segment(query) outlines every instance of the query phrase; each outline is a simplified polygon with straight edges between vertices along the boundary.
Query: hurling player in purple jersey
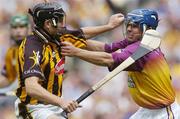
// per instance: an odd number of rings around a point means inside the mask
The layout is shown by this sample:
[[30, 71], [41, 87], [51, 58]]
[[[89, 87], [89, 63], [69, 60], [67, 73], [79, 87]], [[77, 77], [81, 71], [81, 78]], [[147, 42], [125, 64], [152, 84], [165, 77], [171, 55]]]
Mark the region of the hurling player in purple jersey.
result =
[[[124, 70], [128, 72], [128, 85], [129, 91], [133, 99], [140, 107], [138, 111], [133, 115], [129, 118], [132, 119], [180, 119], [180, 109], [179, 105], [175, 102], [175, 93], [172, 86], [171, 77], [169, 67], [163, 54], [159, 47], [141, 58], [131, 65]], [[73, 56], [94, 64], [108, 67], [111, 72], [114, 69], [135, 52], [139, 45], [143, 36], [144, 32], [149, 29], [156, 29], [159, 21], [157, 12], [153, 10], [149, 9], [136, 9], [129, 13], [128, 13], [126, 17], [122, 17], [122, 23], [124, 20], [126, 31], [126, 39], [122, 40], [108, 44], [96, 41], [91, 40], [87, 40], [87, 50], [85, 50], [73, 47], [70, 43], [64, 42], [63, 41], [62, 54], [66, 56]]]

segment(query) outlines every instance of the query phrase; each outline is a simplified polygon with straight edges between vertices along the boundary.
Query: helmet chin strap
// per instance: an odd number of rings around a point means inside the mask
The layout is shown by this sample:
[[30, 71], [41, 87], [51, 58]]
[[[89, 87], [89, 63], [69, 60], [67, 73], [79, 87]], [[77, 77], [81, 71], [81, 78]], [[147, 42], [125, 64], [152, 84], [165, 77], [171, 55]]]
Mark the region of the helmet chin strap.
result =
[[36, 27], [34, 27], [34, 30], [33, 30], [36, 35], [42, 39], [45, 43], [49, 43], [50, 42], [48, 41], [53, 42], [59, 46], [60, 46], [60, 42], [59, 39], [58, 41], [59, 37], [58, 35], [53, 37], [54, 36], [52, 36], [49, 34], [44, 30], [40, 28]]

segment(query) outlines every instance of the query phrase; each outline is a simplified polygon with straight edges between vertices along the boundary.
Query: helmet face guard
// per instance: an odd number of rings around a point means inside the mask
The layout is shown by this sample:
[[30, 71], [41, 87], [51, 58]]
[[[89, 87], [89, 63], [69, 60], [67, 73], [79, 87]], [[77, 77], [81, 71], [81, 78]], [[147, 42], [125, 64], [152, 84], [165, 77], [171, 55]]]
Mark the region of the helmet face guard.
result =
[[60, 4], [53, 2], [51, 3], [42, 3], [38, 4], [35, 6], [34, 6], [33, 10], [29, 9], [29, 12], [33, 18], [34, 22], [37, 25], [35, 26], [42, 27], [43, 27], [43, 25], [46, 19], [47, 20], [51, 20], [53, 24], [54, 27], [57, 27], [57, 23], [59, 22], [63, 24], [62, 26], [65, 26], [66, 22], [66, 18], [65, 20], [66, 16], [65, 13], [62, 8]]

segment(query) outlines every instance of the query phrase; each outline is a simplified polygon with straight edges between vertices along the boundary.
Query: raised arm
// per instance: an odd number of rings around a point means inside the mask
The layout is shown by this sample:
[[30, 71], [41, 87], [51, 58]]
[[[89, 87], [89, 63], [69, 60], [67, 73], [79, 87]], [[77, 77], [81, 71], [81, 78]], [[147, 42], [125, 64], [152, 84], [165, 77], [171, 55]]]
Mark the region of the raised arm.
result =
[[91, 38], [99, 34], [106, 32], [115, 28], [119, 26], [123, 23], [124, 19], [124, 15], [120, 13], [119, 14], [115, 14], [110, 17], [109, 21], [106, 25], [98, 26], [86, 27], [80, 28], [83, 30], [84, 34], [87, 39]]
[[81, 59], [94, 64], [104, 66], [108, 66], [108, 67], [112, 65], [114, 62], [114, 61], [111, 54], [105, 52], [91, 51], [86, 50], [74, 47], [71, 43], [67, 42], [62, 42], [62, 55], [68, 56], [72, 57], [71, 56], [80, 58]]

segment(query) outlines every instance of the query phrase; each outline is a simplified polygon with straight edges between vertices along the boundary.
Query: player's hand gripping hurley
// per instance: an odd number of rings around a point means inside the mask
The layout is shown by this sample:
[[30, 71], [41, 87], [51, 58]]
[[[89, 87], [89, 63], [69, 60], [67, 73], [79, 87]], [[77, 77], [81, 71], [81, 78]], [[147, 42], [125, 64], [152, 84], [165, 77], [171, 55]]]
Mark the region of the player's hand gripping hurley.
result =
[[[145, 32], [139, 47], [138, 48], [135, 53], [134, 53], [124, 61], [117, 67], [112, 71], [108, 73], [105, 77], [94, 85], [88, 90], [79, 97], [76, 101], [79, 103], [81, 102], [94, 92], [101, 87], [110, 80], [122, 71], [132, 64], [137, 60], [142, 57], [148, 53], [152, 51], [160, 46], [161, 40], [159, 33], [155, 30], [148, 30]], [[61, 117], [62, 116], [67, 119], [68, 118], [67, 115], [67, 111], [65, 110], [61, 113]]]

